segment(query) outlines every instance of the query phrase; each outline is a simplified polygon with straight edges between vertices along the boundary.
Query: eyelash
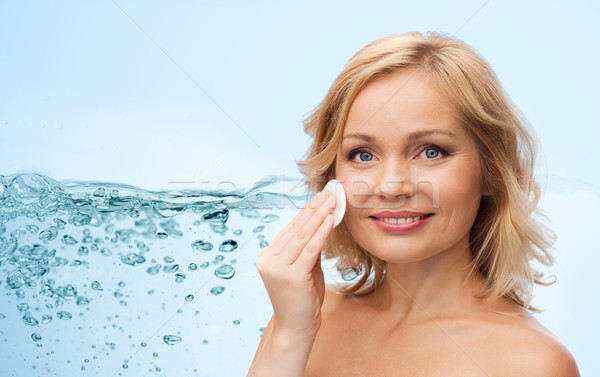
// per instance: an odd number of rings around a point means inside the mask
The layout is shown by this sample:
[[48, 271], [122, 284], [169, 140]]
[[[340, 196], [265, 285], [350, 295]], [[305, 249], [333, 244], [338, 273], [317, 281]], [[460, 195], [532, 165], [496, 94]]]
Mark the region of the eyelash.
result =
[[[428, 144], [420, 147], [419, 151], [419, 155], [424, 151], [430, 149], [436, 150], [441, 153], [441, 157], [440, 157], [433, 159], [428, 159], [431, 160], [436, 160], [445, 157], [449, 155], [449, 153], [447, 152], [442, 148], [434, 144]], [[358, 148], [349, 152], [347, 158], [348, 160], [352, 161], [355, 156], [360, 153], [365, 152], [372, 154], [374, 154], [367, 148]], [[367, 161], [361, 161], [364, 162], [369, 162]], [[358, 161], [354, 161], [352, 162], [356, 162]], [[360, 163], [362, 162], [357, 162]]]

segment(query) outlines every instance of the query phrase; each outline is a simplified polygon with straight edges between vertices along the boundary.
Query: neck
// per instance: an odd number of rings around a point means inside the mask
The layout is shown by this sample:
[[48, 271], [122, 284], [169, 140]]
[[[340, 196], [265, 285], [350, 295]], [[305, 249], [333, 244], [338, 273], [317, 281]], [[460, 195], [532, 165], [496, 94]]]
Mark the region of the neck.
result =
[[418, 318], [426, 318], [432, 316], [457, 314], [474, 305], [478, 305], [478, 301], [473, 295], [478, 291], [485, 287], [485, 279], [479, 271], [468, 276], [471, 258], [471, 254], [467, 237], [450, 249], [421, 261], [409, 263], [386, 263], [386, 271], [381, 285], [372, 293], [365, 297], [366, 302], [380, 313], [396, 319]]

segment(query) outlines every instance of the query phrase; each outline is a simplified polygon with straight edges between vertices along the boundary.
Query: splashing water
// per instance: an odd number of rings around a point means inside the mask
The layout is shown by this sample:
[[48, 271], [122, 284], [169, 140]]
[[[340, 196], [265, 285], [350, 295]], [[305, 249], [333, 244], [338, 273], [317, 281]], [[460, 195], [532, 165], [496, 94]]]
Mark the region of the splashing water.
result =
[[[305, 191], [293, 196], [284, 192], [283, 185], [299, 187], [298, 179], [267, 177], [246, 192], [197, 191], [153, 192], [119, 184], [68, 181], [58, 182], [39, 174], [26, 173], [6, 177], [0, 176], [0, 344], [0, 361], [5, 375], [129, 375], [133, 376], [154, 375], [239, 375], [245, 374], [272, 310], [255, 267], [258, 253], [300, 209], [309, 197]], [[247, 364], [226, 362], [241, 339], [249, 339], [242, 350], [248, 355]], [[213, 365], [219, 359], [225, 362], [221, 365]]]

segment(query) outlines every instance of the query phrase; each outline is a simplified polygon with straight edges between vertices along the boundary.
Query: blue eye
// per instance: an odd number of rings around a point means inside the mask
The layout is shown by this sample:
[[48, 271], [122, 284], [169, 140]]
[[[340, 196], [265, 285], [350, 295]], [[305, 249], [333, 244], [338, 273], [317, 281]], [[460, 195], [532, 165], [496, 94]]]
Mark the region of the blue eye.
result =
[[427, 158], [435, 158], [439, 156], [439, 150], [430, 148], [428, 148], [425, 150], [425, 154]]
[[433, 144], [429, 144], [431, 145], [427, 145], [423, 146], [419, 154], [423, 158], [427, 160], [437, 160], [445, 157], [449, 154], [443, 149]]
[[364, 150], [357, 149], [352, 151], [348, 154], [348, 159], [350, 160], [354, 160], [354, 158], [358, 153], [360, 161], [363, 162], [371, 161], [373, 157], [371, 153]]

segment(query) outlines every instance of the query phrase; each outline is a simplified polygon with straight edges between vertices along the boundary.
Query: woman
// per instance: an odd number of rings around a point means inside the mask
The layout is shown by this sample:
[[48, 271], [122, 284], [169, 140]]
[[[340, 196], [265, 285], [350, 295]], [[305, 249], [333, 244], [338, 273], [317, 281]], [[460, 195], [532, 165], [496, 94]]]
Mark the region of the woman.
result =
[[[319, 192], [332, 177], [343, 183], [348, 203], [344, 220], [334, 229], [331, 215], [336, 201], [324, 191], [314, 197], [260, 254], [256, 265], [269, 294], [275, 312], [264, 332], [248, 376], [579, 376], [578, 367], [568, 350], [528, 312], [539, 311], [530, 305], [532, 283], [548, 285], [529, 264], [532, 259], [550, 266], [553, 235], [536, 219], [539, 190], [532, 177], [537, 146], [525, 120], [512, 105], [488, 64], [464, 43], [440, 33], [409, 33], [382, 38], [370, 43], [351, 58], [322, 103], [305, 122], [305, 131], [314, 138], [313, 145], [300, 167], [312, 191]], [[326, 258], [337, 258], [337, 269], [355, 268], [361, 275], [353, 285], [325, 287], [320, 262], [322, 249]]]

